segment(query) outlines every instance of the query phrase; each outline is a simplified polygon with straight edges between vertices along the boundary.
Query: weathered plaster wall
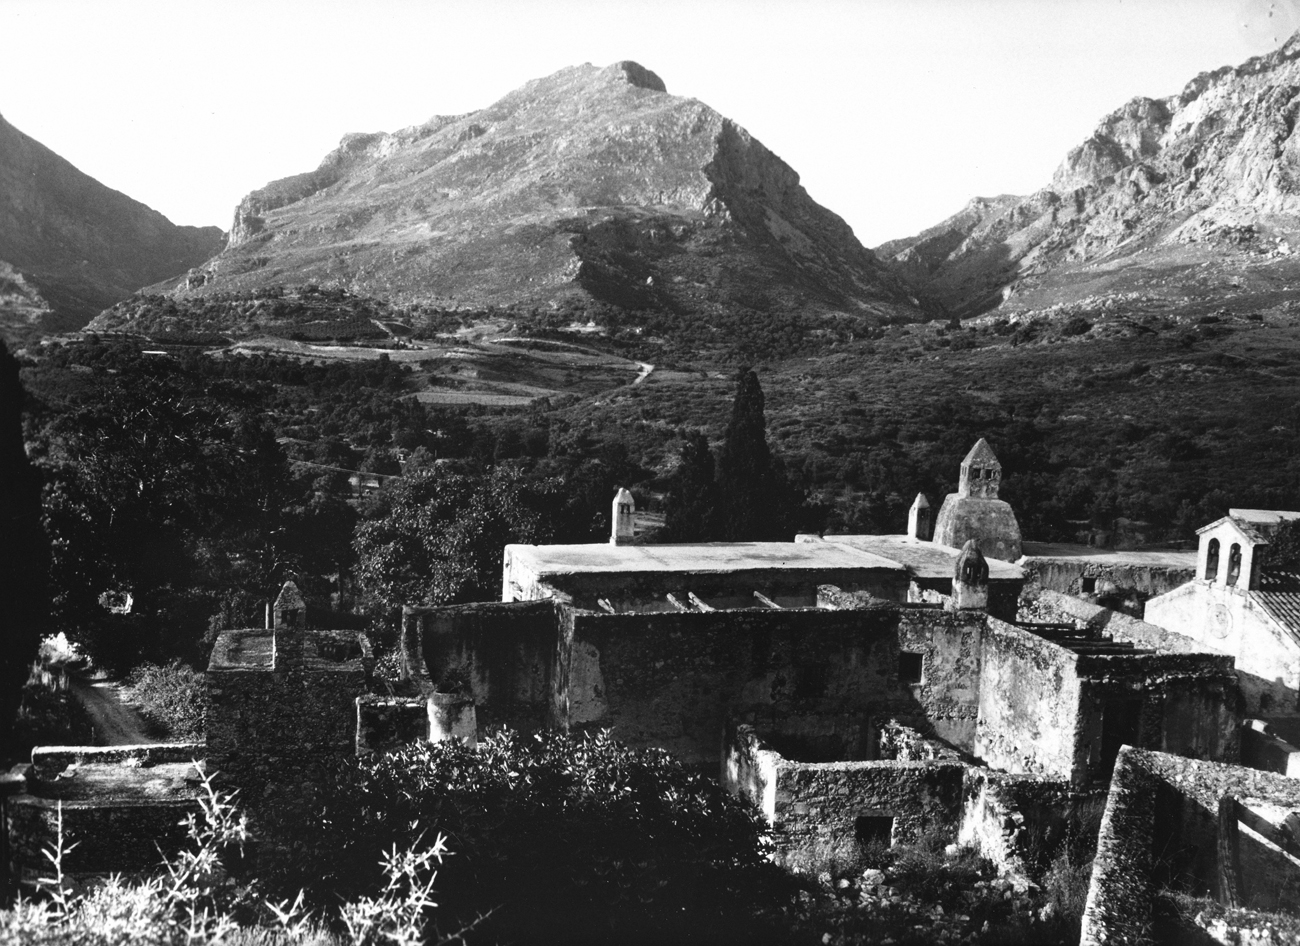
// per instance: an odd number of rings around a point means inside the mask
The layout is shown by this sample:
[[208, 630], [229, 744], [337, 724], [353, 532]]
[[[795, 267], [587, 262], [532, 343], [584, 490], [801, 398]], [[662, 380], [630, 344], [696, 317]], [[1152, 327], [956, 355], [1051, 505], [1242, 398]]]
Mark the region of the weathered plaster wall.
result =
[[977, 539], [984, 556], [1014, 563], [1019, 560], [1022, 554], [1020, 530], [1014, 512], [1004, 500], [967, 497], [954, 493], [946, 496], [935, 521], [933, 543], [961, 549], [969, 539]]
[[984, 636], [979, 682], [979, 713], [973, 752], [984, 764], [1010, 772], [1070, 778], [1073, 774], [1075, 734], [1080, 702], [1080, 691], [1074, 655], [1030, 633], [991, 618]]
[[1234, 656], [1246, 712], [1267, 718], [1294, 715], [1300, 711], [1300, 644], [1265, 612], [1246, 590], [1197, 580], [1147, 603], [1146, 620], [1192, 639], [1204, 648]]
[[926, 609], [902, 608], [898, 628], [900, 651], [923, 654], [923, 669], [921, 683], [908, 685], [913, 697], [938, 737], [967, 752], [973, 751], [979, 704], [982, 635], [985, 617], [977, 612], [949, 612]]
[[897, 684], [899, 612], [890, 609], [862, 611], [782, 610], [641, 615], [574, 612], [572, 629], [560, 650], [567, 665], [556, 677], [567, 682], [567, 699], [558, 700], [569, 727], [613, 727], [616, 737], [636, 745], [659, 745], [685, 761], [716, 766], [725, 720], [778, 723], [782, 732], [820, 736], [818, 743], [807, 747], [813, 755], [840, 758], [854, 734], [836, 732], [836, 720], [858, 720], [866, 718], [917, 709], [911, 695]]
[[472, 604], [424, 610], [418, 614], [420, 655], [409, 655], [407, 659], [422, 660], [429, 685], [446, 693], [467, 688], [473, 696], [479, 726], [506, 726], [527, 731], [544, 727], [548, 720], [557, 647], [557, 602], [548, 599], [530, 602]]

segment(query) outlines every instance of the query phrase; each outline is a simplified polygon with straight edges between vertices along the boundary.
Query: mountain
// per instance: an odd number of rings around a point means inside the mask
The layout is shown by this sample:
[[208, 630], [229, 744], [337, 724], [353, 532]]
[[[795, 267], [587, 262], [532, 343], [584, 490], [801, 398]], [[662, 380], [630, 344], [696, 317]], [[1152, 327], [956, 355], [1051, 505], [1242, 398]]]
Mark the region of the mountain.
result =
[[180, 273], [219, 250], [223, 236], [219, 228], [178, 227], [149, 207], [99, 183], [0, 117], [0, 336], [14, 342], [28, 341], [39, 334], [79, 329], [102, 310], [127, 297], [141, 287]]
[[168, 288], [176, 299], [220, 293], [253, 292], [275, 286], [316, 284], [401, 304], [421, 303], [457, 309], [509, 306], [581, 311], [600, 302], [620, 310], [706, 314], [721, 308], [913, 319], [919, 314], [905, 287], [853, 234], [846, 222], [808, 197], [796, 172], [735, 123], [694, 99], [670, 95], [657, 75], [634, 62], [577, 66], [531, 82], [483, 110], [462, 116], [439, 117], [395, 133], [348, 134], [314, 171], [275, 181], [240, 202], [225, 250]]
[[1046, 187], [1031, 196], [977, 199], [953, 217], [912, 238], [890, 242], [876, 249], [912, 287], [944, 305], [952, 314], [971, 315], [994, 308], [1011, 312], [1057, 305], [1203, 309], [1268, 307], [1289, 296], [1300, 270], [1300, 138], [1295, 129], [1300, 100], [1300, 37], [1299, 33], [1274, 53], [1197, 76], [1177, 95], [1159, 99], [1136, 98], [1103, 119], [1091, 136], [1069, 152]]

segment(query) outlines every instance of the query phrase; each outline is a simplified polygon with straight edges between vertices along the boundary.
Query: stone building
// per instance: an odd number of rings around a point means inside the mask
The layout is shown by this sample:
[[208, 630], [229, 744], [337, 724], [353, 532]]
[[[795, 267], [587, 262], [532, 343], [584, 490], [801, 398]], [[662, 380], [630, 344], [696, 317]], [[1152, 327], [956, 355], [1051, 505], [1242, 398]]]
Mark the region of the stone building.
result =
[[1233, 656], [1247, 713], [1269, 721], [1294, 742], [1300, 739], [1300, 576], [1272, 571], [1265, 566], [1270, 534], [1284, 521], [1300, 518], [1300, 512], [1273, 510], [1230, 509], [1229, 515], [1200, 529], [1197, 574], [1192, 580], [1147, 602], [1146, 617], [1152, 623], [1189, 637], [1208, 650]]

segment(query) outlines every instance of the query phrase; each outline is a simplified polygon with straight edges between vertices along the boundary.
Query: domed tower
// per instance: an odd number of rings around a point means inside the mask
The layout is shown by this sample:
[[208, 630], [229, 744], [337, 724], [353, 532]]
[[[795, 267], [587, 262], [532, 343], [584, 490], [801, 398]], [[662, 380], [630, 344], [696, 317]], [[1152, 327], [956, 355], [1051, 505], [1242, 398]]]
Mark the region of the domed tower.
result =
[[989, 566], [979, 547], [978, 540], [970, 539], [964, 545], [955, 563], [950, 602], [950, 608], [954, 610], [973, 609], [986, 610], [988, 602]]
[[971, 538], [991, 557], [1013, 563], [1022, 556], [1020, 528], [1010, 505], [998, 498], [1001, 476], [1001, 466], [987, 441], [981, 438], [962, 461], [958, 491], [946, 497], [935, 521], [933, 542], [961, 550]]

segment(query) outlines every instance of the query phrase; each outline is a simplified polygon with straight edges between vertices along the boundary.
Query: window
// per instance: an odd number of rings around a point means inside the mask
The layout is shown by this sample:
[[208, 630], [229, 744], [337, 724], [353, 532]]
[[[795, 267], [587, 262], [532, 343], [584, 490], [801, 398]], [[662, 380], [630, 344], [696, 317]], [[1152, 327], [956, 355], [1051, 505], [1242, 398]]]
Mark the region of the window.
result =
[[1227, 586], [1235, 586], [1239, 577], [1242, 563], [1242, 554], [1240, 544], [1234, 543], [1231, 547], [1227, 568], [1226, 583]]
[[1091, 594], [1095, 593], [1097, 579], [1094, 577], [1083, 577], [1081, 580], [1081, 591], [1086, 594]]
[[899, 677], [901, 682], [905, 684], [919, 684], [923, 679], [924, 655], [920, 653], [902, 652], [899, 655]]
[[1211, 581], [1216, 578], [1219, 566], [1220, 544], [1218, 538], [1211, 538], [1208, 544], [1204, 578]]
[[861, 847], [888, 847], [892, 845], [892, 836], [894, 820], [893, 815], [884, 815], [875, 814], [859, 816], [855, 820], [855, 839]]

